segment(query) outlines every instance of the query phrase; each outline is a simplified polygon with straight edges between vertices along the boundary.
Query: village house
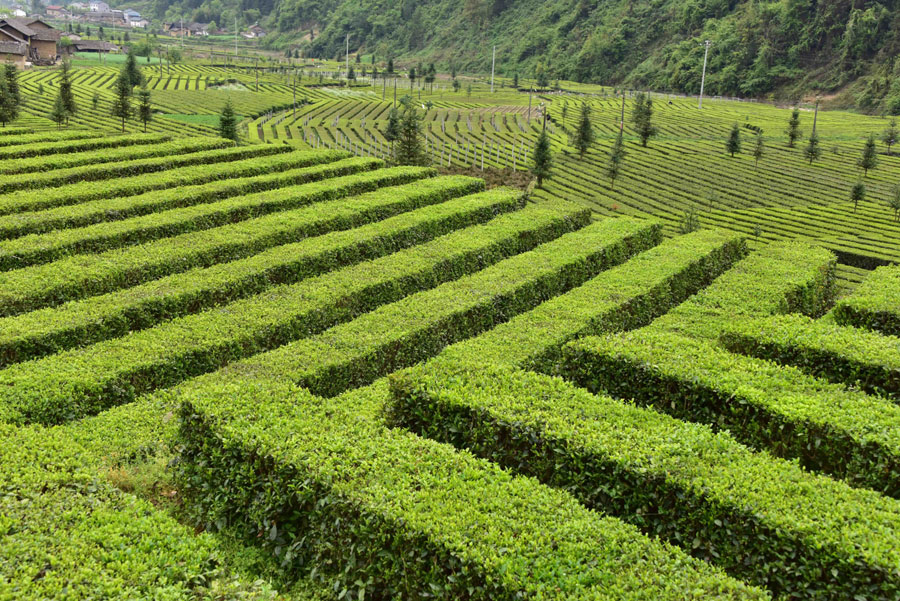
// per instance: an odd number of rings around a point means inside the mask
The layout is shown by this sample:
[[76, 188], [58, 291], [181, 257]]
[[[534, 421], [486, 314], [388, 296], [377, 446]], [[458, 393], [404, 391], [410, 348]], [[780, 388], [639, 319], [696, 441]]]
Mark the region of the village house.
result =
[[[4, 43], [3, 51], [0, 51], [0, 60], [11, 60], [18, 65], [25, 66], [25, 62], [30, 62], [34, 64], [54, 64], [59, 54], [58, 44], [62, 33], [38, 17], [22, 18], [9, 17], [4, 19], [0, 19], [0, 42]], [[25, 45], [24, 54], [19, 54], [23, 49], [21, 45]]]
[[70, 16], [70, 12], [60, 5], [50, 5], [46, 7], [45, 13], [48, 17], [53, 18], [63, 19]]
[[242, 33], [242, 36], [249, 39], [257, 38], [261, 38], [266, 35], [266, 31], [257, 24], [253, 24], [255, 25], [250, 26], [247, 31]]

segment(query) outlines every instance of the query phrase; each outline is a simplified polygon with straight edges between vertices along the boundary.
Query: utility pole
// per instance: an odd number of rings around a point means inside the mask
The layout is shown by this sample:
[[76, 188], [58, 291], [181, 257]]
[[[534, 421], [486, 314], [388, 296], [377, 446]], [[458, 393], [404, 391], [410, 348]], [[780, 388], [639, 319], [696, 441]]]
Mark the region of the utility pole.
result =
[[346, 78], [347, 76], [348, 88], [349, 86], [349, 32], [346, 36], [346, 49], [345, 58], [346, 62], [345, 69], [346, 67], [345, 74]]
[[397, 79], [395, 76], [394, 81], [394, 93], [393, 104], [393, 108], [396, 108], [397, 102]]
[[705, 48], [703, 67], [699, 100], [698, 108], [702, 110], [702, 102], [704, 90], [706, 69], [707, 65], [708, 51], [711, 43], [709, 39], [704, 42]]
[[529, 91], [529, 100], [528, 115], [527, 120], [530, 124], [531, 114], [532, 100], [533, 88]]
[[816, 130], [817, 119], [817, 115], [820, 101], [819, 95], [818, 97], [817, 95], [816, 100], [814, 118], [813, 128], [812, 129], [812, 133], [815, 134]]
[[491, 93], [494, 94], [494, 81], [495, 65], [496, 45], [494, 45], [492, 52], [492, 59], [491, 82]]
[[184, 45], [184, 35], [183, 20], [183, 16], [182, 14], [180, 24], [181, 22], [181, 46], [183, 49]]
[[[235, 26], [234, 24], [235, 32], [235, 56], [237, 60], [238, 52], [238, 35], [237, 16], [235, 16], [234, 20]], [[235, 64], [237, 61], [236, 59]]]
[[620, 134], [622, 134], [624, 130], [624, 125], [625, 103], [625, 91], [623, 87], [622, 94], [621, 114], [620, 123]]

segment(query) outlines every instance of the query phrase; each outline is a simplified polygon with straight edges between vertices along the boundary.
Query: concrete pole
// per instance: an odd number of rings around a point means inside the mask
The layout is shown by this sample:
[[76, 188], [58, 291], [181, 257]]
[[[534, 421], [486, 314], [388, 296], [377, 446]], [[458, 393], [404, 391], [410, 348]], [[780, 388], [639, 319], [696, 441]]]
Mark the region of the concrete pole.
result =
[[708, 51], [711, 43], [709, 39], [704, 42], [705, 47], [704, 60], [703, 67], [699, 100], [698, 108], [702, 110], [702, 102], [704, 90], [705, 82], [705, 76], [707, 64], [708, 55]]
[[494, 94], [494, 83], [495, 63], [496, 47], [494, 44], [492, 52], [492, 59], [491, 82], [491, 93]]

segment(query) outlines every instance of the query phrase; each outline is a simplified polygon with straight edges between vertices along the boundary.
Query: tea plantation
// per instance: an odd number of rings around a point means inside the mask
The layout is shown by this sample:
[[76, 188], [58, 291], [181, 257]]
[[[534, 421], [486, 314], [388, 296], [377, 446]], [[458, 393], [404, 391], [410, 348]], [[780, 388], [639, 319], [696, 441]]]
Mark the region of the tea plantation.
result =
[[[48, 70], [21, 76], [27, 101], [21, 120], [0, 132], [0, 599], [237, 599], [900, 600], [900, 226], [888, 205], [900, 160], [882, 153], [879, 166], [862, 177], [856, 165], [860, 137], [885, 126], [883, 119], [828, 112], [817, 117], [826, 150], [814, 163], [779, 138], [786, 110], [720, 101], [701, 115], [686, 99], [656, 100], [659, 134], [644, 148], [628, 124], [626, 166], [614, 184], [605, 176], [606, 152], [618, 133], [622, 98], [590, 96], [597, 139], [582, 158], [569, 143], [583, 99], [568, 93], [531, 98], [505, 89], [493, 105], [460, 93], [436, 92], [425, 124], [433, 166], [391, 166], [383, 130], [391, 89], [304, 87], [295, 110], [293, 84], [271, 75], [237, 105], [252, 144], [237, 145], [211, 135], [213, 128], [164, 115], [216, 115], [228, 93], [205, 88], [217, 79], [215, 67], [184, 66], [147, 72], [159, 113], [145, 133], [81, 113], [63, 130], [42, 120], [52, 100]], [[542, 126], [538, 102], [550, 116], [555, 172], [542, 188], [487, 187], [480, 175], [524, 169]], [[764, 156], [726, 154], [723, 141], [736, 120], [772, 133]], [[74, 72], [81, 103], [111, 102], [114, 70], [101, 67]], [[847, 189], [864, 176], [869, 196], [854, 210]], [[683, 222], [692, 209], [700, 212], [696, 228]]]

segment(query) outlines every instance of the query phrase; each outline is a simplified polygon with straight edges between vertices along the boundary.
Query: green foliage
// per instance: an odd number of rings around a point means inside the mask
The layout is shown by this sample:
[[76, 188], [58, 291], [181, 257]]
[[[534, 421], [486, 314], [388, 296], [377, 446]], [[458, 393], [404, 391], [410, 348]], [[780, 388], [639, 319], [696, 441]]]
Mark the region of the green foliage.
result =
[[144, 130], [146, 133], [148, 124], [152, 119], [152, 114], [151, 93], [144, 83], [138, 93], [138, 118], [144, 125]]
[[131, 82], [129, 74], [124, 67], [115, 81], [115, 97], [112, 104], [111, 114], [121, 119], [123, 133], [125, 130], [126, 121], [133, 116], [133, 110], [130, 99], [132, 92]]
[[58, 83], [59, 95], [62, 100], [63, 107], [66, 113], [66, 123], [68, 123], [68, 117], [77, 113], [77, 108], [71, 82], [71, 66], [68, 59], [64, 59], [61, 64], [60, 70], [60, 74]]
[[61, 95], [57, 95], [53, 105], [53, 107], [49, 115], [50, 119], [57, 124], [58, 129], [67, 122], [68, 113], [65, 109], [65, 105]]
[[733, 158], [736, 153], [740, 153], [741, 149], [741, 136], [739, 124], [735, 123], [733, 125], [726, 143], [726, 150]]
[[900, 132], [897, 127], [897, 119], [892, 118], [888, 127], [883, 131], [881, 140], [887, 148], [888, 154], [890, 157], [892, 153], [892, 147], [898, 140], [898, 136], [900, 136]]
[[641, 140], [642, 146], [646, 147], [650, 138], [658, 135], [658, 129], [653, 125], [652, 120], [653, 111], [651, 98], [642, 92], [639, 92], [636, 96], [634, 102], [634, 107], [632, 113], [632, 121]]
[[[864, 170], [864, 176], [867, 176], [868, 170], [876, 168], [878, 164], [877, 151], [874, 135], [869, 135], [864, 145], [861, 156], [857, 162], [857, 165]], [[855, 200], [862, 200], [860, 199], [854, 199]]]
[[591, 122], [591, 108], [588, 102], [582, 102], [581, 107], [578, 124], [574, 134], [573, 144], [577, 149], [582, 158], [594, 141], [594, 135], [593, 126]]
[[7, 123], [15, 121], [19, 115], [19, 111], [21, 102], [21, 96], [18, 81], [18, 71], [16, 67], [10, 64], [3, 66], [0, 76], [0, 122], [5, 127]]
[[891, 194], [887, 202], [889, 208], [894, 211], [895, 220], [900, 221], [900, 186], [895, 185], [892, 189]]
[[626, 154], [624, 147], [622, 131], [620, 130], [614, 143], [609, 153], [606, 169], [606, 176], [610, 178], [610, 188], [614, 187], [615, 180], [621, 171], [623, 161]]
[[400, 165], [422, 165], [428, 162], [423, 142], [423, 122], [425, 117], [424, 110], [421, 115], [412, 97], [407, 95], [402, 98], [400, 102], [402, 108], [399, 123], [399, 131], [394, 150], [394, 162]]
[[687, 211], [685, 211], [680, 224], [679, 231], [683, 234], [688, 234], [693, 232], [699, 230], [701, 226], [698, 211], [695, 206], [692, 205]]
[[822, 150], [819, 145], [819, 138], [817, 132], [813, 131], [809, 137], [807, 146], [804, 150], [804, 154], [811, 165], [814, 160], [818, 160], [821, 156]]
[[896, 266], [881, 266], [869, 275], [852, 294], [841, 298], [835, 306], [834, 313], [837, 322], [844, 325], [870, 329], [887, 335], [900, 337], [900, 297], [897, 292], [900, 288], [900, 269]]
[[530, 168], [531, 172], [537, 179], [537, 184], [539, 188], [543, 183], [544, 179], [551, 177], [552, 169], [552, 156], [550, 146], [549, 137], [544, 128], [539, 136], [535, 144], [534, 151], [532, 154], [532, 164]]
[[132, 90], [136, 87], [141, 86], [145, 84], [145, 79], [140, 69], [137, 64], [136, 55], [131, 48], [130, 48], [123, 66], [123, 72]]
[[799, 128], [800, 122], [800, 117], [799, 108], [795, 107], [792, 111], [791, 116], [788, 121], [788, 128], [786, 132], [788, 139], [788, 147], [793, 148], [798, 140], [802, 137], [802, 133]]
[[229, 96], [220, 114], [218, 132], [220, 137], [234, 141], [236, 144], [239, 140], [237, 128], [237, 118], [235, 114], [231, 99]]
[[756, 133], [753, 152], [753, 156], [755, 161], [755, 166], [758, 167], [759, 160], [764, 157], [766, 152], [765, 145], [765, 141], [761, 131]]
[[854, 203], [854, 210], [858, 210], [858, 202], [865, 200], [866, 194], [866, 185], [860, 180], [855, 183], [851, 189], [850, 198]]

